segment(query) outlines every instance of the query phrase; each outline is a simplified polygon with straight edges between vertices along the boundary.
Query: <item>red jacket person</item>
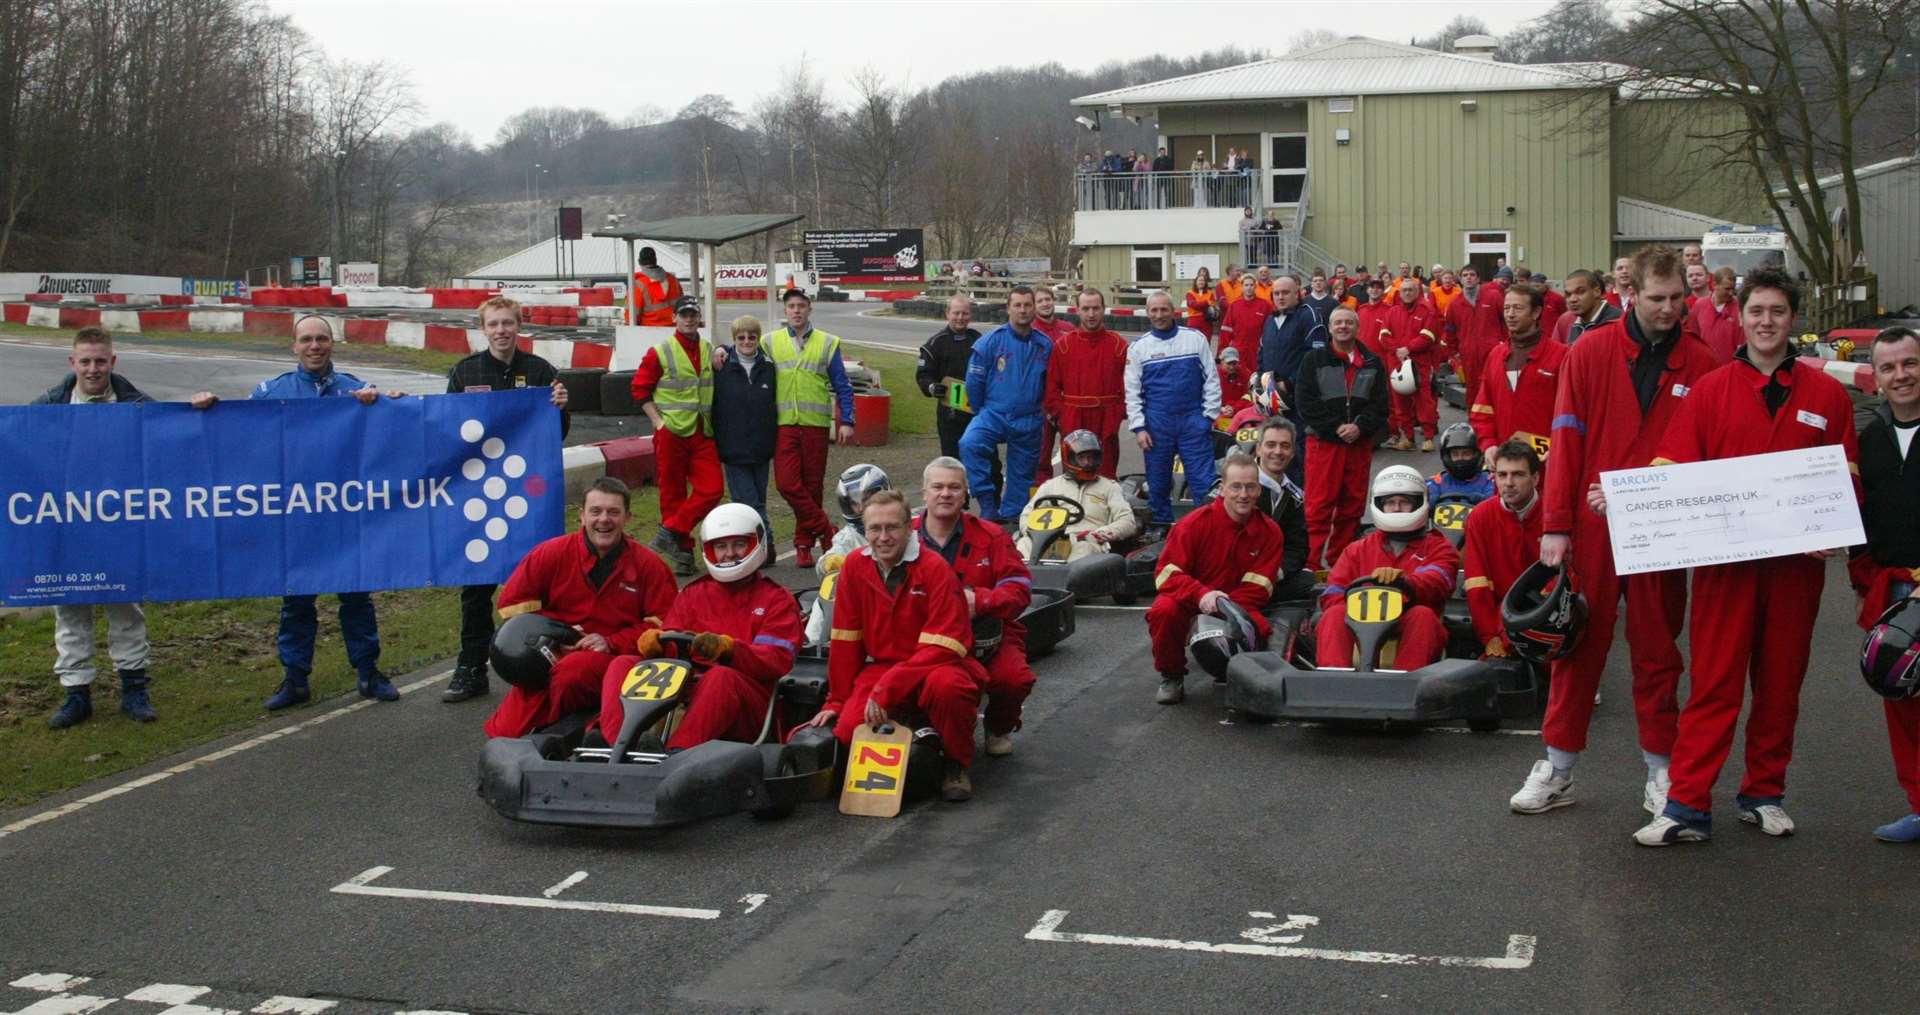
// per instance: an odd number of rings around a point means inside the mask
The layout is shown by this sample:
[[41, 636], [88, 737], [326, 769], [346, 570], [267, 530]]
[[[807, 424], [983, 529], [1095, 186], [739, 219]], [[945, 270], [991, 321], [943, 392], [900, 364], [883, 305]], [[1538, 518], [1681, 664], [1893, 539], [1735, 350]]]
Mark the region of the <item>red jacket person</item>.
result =
[[627, 538], [624, 529], [630, 517], [628, 489], [619, 480], [604, 476], [587, 490], [581, 512], [581, 532], [554, 537], [538, 545], [522, 560], [500, 591], [498, 611], [503, 619], [533, 611], [581, 630], [584, 637], [555, 664], [547, 687], [537, 690], [513, 687], [484, 727], [491, 737], [520, 737], [575, 712], [596, 707], [600, 700], [601, 679], [616, 655], [634, 653], [643, 633], [656, 629], [678, 593], [671, 572], [660, 559]]
[[1493, 449], [1493, 474], [1497, 495], [1474, 507], [1465, 524], [1464, 589], [1474, 630], [1486, 656], [1501, 657], [1511, 655], [1505, 637], [1500, 605], [1516, 580], [1535, 562], [1542, 530], [1538, 486], [1541, 475], [1541, 460], [1531, 445], [1515, 439]]
[[702, 322], [699, 302], [691, 296], [680, 299], [674, 310], [675, 333], [647, 351], [633, 377], [632, 393], [652, 423], [657, 467], [661, 522], [651, 548], [673, 558], [681, 573], [692, 574], [691, 534], [698, 521], [720, 503], [724, 492], [723, 475], [711, 426], [713, 387], [712, 346], [699, 332]]
[[[1125, 419], [1124, 380], [1128, 343], [1120, 335], [1104, 327], [1104, 297], [1100, 290], [1089, 287], [1079, 295], [1079, 329], [1058, 335], [1048, 367], [1045, 392], [1045, 414], [1056, 422], [1061, 437], [1084, 428], [1100, 439], [1102, 450], [1101, 475], [1116, 479], [1119, 450], [1118, 432]], [[1042, 447], [1041, 462], [1049, 461], [1053, 450], [1050, 445]]]
[[1357, 644], [1346, 622], [1346, 593], [1351, 585], [1364, 579], [1403, 590], [1409, 601], [1402, 613], [1398, 649], [1390, 665], [1392, 669], [1413, 670], [1438, 660], [1448, 640], [1440, 612], [1453, 590], [1460, 557], [1448, 539], [1428, 524], [1427, 486], [1417, 470], [1403, 464], [1385, 467], [1372, 483], [1374, 532], [1344, 548], [1330, 573], [1321, 601], [1322, 611], [1316, 634], [1317, 661], [1320, 666], [1349, 667]]
[[[1749, 680], [1754, 693], [1745, 728], [1745, 771], [1736, 801], [1741, 818], [1773, 836], [1791, 835], [1795, 827], [1782, 806], [1798, 706], [1830, 550], [1693, 568], [1690, 682], [1671, 755], [1671, 783], [1662, 813], [1635, 834], [1636, 841], [1649, 847], [1704, 840], [1711, 831], [1711, 790], [1728, 755]], [[1838, 381], [1794, 357], [1790, 335], [1799, 300], [1798, 286], [1781, 271], [1763, 268], [1749, 273], [1738, 295], [1745, 341], [1733, 360], [1698, 380], [1661, 442], [1654, 464], [1697, 462], [1832, 445], [1843, 446], [1858, 497], [1858, 454], [1850, 395]]]
[[840, 573], [830, 642], [828, 701], [811, 725], [832, 725], [841, 743], [850, 743], [859, 724], [879, 725], [891, 714], [922, 714], [941, 737], [947, 760], [942, 797], [955, 803], [972, 798], [972, 788], [966, 770], [973, 757], [975, 721], [985, 673], [971, 657], [971, 631], [965, 599], [952, 569], [936, 555], [925, 552], [912, 528], [904, 494], [890, 489], [871, 494], [861, 511], [869, 545], [851, 555]]
[[600, 729], [610, 740], [625, 718], [620, 689], [626, 674], [643, 660], [664, 655], [660, 634], [670, 630], [694, 633], [690, 661], [702, 666], [684, 717], [665, 744], [672, 751], [718, 739], [753, 742], [764, 727], [777, 680], [790, 672], [803, 631], [794, 595], [764, 574], [772, 538], [756, 512], [746, 504], [732, 503], [715, 508], [700, 525], [706, 574], [688, 584], [661, 618], [660, 629], [641, 633], [633, 653], [617, 657], [607, 666], [601, 688]]
[[1171, 705], [1183, 702], [1188, 638], [1195, 618], [1201, 613], [1216, 614], [1220, 600], [1228, 599], [1246, 609], [1262, 639], [1269, 630], [1261, 611], [1271, 596], [1282, 561], [1284, 537], [1277, 523], [1257, 509], [1261, 487], [1257, 462], [1240, 451], [1231, 451], [1223, 461], [1219, 496], [1174, 524], [1159, 558], [1155, 580], [1158, 596], [1146, 615], [1155, 667], [1161, 677], [1156, 702]]
[[1530, 444], [1541, 457], [1549, 454], [1549, 437], [1560, 372], [1568, 347], [1547, 337], [1541, 326], [1541, 296], [1539, 288], [1517, 285], [1506, 292], [1503, 312], [1508, 333], [1506, 340], [1493, 347], [1480, 371], [1477, 389], [1469, 390], [1469, 417], [1488, 469], [1492, 469], [1495, 450], [1509, 439], [1518, 438]]

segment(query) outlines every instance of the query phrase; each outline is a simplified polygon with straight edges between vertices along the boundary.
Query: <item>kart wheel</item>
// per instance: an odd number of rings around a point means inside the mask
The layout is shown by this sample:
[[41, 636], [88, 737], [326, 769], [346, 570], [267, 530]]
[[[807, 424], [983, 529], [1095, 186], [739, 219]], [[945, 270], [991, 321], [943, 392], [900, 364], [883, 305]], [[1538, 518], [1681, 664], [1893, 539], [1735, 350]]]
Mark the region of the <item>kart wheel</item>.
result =
[[1128, 592], [1116, 592], [1111, 595], [1112, 602], [1116, 605], [1125, 606], [1130, 606], [1136, 603], [1138, 598], [1135, 594]]
[[[750, 811], [751, 815], [757, 821], [767, 821], [783, 819], [789, 817], [795, 809], [794, 801], [779, 802], [770, 789], [765, 789], [763, 783], [763, 790], [767, 795], [768, 804]], [[797, 775], [797, 767], [790, 753], [784, 750], [775, 775], [776, 779]]]
[[1474, 733], [1490, 733], [1497, 732], [1501, 727], [1501, 722], [1499, 718], [1478, 718], [1468, 720], [1468, 728]]

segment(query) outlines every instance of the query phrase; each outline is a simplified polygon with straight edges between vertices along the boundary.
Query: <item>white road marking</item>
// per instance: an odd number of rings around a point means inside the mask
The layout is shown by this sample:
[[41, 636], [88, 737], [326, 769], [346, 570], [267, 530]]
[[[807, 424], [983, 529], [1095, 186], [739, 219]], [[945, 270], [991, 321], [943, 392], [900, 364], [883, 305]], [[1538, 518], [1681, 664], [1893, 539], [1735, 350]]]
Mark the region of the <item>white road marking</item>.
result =
[[[6, 1015], [74, 1015], [101, 1010], [121, 1000], [169, 1006], [156, 1015], [240, 1015], [232, 1010], [205, 1007], [190, 1003], [211, 992], [211, 987], [193, 985], [154, 983], [115, 998], [71, 995], [67, 991], [89, 982], [91, 978], [58, 973], [36, 973], [9, 982], [8, 986], [55, 994], [15, 1013], [0, 1013]], [[305, 997], [273, 996], [248, 1010], [249, 1015], [320, 1015], [338, 1006], [338, 1002]]]
[[91, 978], [59, 973], [37, 973], [24, 976], [9, 983], [12, 987], [51, 993], [60, 993], [69, 991], [89, 982]]
[[251, 1015], [319, 1015], [337, 1006], [337, 1002], [306, 998], [282, 996], [274, 996], [249, 1010]]
[[187, 1004], [212, 991], [210, 987], [174, 984], [152, 984], [124, 995], [124, 1000], [139, 1001], [175, 1005]]
[[87, 1015], [116, 1002], [119, 998], [106, 998], [84, 995], [56, 994], [37, 1001], [13, 1013], [0, 1013], [0, 1015]]
[[[121, 795], [213, 763], [376, 704], [372, 699], [363, 699], [303, 721], [277, 729], [231, 746], [128, 781], [61, 805], [34, 814], [0, 827], [0, 839], [81, 810]], [[397, 688], [403, 695], [438, 682], [453, 671], [449, 668]]]
[[460, 902], [528, 908], [574, 910], [708, 920], [717, 919], [721, 914], [719, 910], [620, 903], [584, 902], [547, 898], [372, 886], [372, 882], [393, 871], [391, 867], [377, 865], [330, 889], [332, 893], [434, 901]]
[[[1414, 728], [1421, 732], [1456, 734], [1469, 734], [1478, 736], [1495, 735], [1536, 737], [1541, 736], [1542, 730], [1510, 729], [1505, 728], [1479, 733], [1466, 727], [1444, 726], [1423, 726]], [[1278, 720], [1273, 722], [1263, 724], [1247, 723], [1247, 725], [1266, 725], [1274, 727], [1289, 727], [1307, 729], [1332, 728], [1332, 724], [1307, 721]], [[1227, 726], [1239, 725], [1233, 720], [1224, 718], [1218, 721], [1220, 725]]]
[[747, 908], [743, 911], [743, 915], [752, 913], [768, 900], [770, 895], [762, 893], [753, 893], [744, 896], [736, 901], [747, 904]]
[[561, 881], [543, 891], [543, 896], [550, 899], [556, 897], [569, 888], [587, 879], [589, 875], [587, 871], [577, 871]]
[[1100, 934], [1064, 933], [1057, 930], [1068, 914], [1068, 910], [1048, 910], [1024, 937], [1029, 941], [1122, 946], [1225, 954], [1338, 961], [1370, 964], [1419, 965], [1506, 970], [1522, 970], [1532, 966], [1537, 943], [1531, 935], [1509, 935], [1505, 955], [1497, 957], [1433, 956], [1375, 951], [1342, 950], [1235, 942], [1219, 943]]
[[236, 1011], [227, 1009], [211, 1008], [193, 1004], [182, 1004], [169, 1007], [156, 1014], [159, 1015], [241, 1015]]
[[[1309, 915], [1289, 914], [1284, 922], [1268, 926], [1252, 928], [1241, 932], [1241, 937], [1257, 943], [1273, 945], [1295, 945], [1303, 939], [1303, 934], [1282, 932], [1303, 930], [1319, 925], [1319, 918]], [[1276, 919], [1274, 912], [1250, 911], [1249, 916], [1258, 919]]]

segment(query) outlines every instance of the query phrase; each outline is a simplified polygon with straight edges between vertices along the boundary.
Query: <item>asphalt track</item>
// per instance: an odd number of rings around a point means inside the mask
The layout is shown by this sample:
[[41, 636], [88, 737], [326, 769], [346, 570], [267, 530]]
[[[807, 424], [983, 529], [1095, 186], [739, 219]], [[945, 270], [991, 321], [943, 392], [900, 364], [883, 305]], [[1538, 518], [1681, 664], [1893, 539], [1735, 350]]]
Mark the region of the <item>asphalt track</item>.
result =
[[[1075, 636], [1046, 661], [1013, 757], [977, 763], [973, 803], [915, 805], [895, 821], [847, 818], [821, 803], [771, 825], [740, 816], [658, 834], [516, 826], [499, 818], [472, 794], [484, 705], [441, 706], [442, 665], [399, 680], [414, 687], [397, 705], [315, 704], [243, 734], [0, 817], [0, 1012], [317, 1011], [573, 1012], [794, 1010], [1177, 1011], [1894, 1010], [1912, 993], [1915, 851], [1873, 843], [1867, 830], [1901, 812], [1876, 701], [1858, 684], [1851, 599], [1838, 564], [1830, 567], [1788, 802], [1801, 834], [1775, 841], [1733, 819], [1737, 758], [1720, 784], [1717, 838], [1702, 846], [1647, 851], [1627, 839], [1644, 818], [1623, 648], [1615, 653], [1572, 807], [1532, 818], [1509, 814], [1505, 803], [1541, 750], [1529, 723], [1505, 735], [1340, 733], [1314, 728], [1230, 724], [1201, 677], [1182, 708], [1157, 707], [1139, 610], [1083, 609]], [[575, 902], [706, 910], [694, 916], [554, 907]]]

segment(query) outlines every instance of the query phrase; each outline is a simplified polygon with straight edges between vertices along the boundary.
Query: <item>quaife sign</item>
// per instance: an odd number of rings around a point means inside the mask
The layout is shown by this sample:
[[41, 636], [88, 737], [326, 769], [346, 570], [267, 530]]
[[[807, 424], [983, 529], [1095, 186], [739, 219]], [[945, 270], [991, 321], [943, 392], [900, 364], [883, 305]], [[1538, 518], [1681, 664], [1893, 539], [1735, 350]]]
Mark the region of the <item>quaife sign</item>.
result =
[[181, 403], [0, 407], [0, 440], [24, 449], [0, 475], [0, 605], [18, 606], [267, 596], [500, 582], [532, 545], [563, 530], [564, 492], [558, 417], [544, 389], [387, 399], [365, 406], [351, 399], [230, 401], [200, 413]]

